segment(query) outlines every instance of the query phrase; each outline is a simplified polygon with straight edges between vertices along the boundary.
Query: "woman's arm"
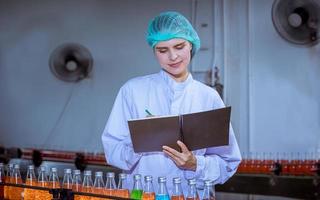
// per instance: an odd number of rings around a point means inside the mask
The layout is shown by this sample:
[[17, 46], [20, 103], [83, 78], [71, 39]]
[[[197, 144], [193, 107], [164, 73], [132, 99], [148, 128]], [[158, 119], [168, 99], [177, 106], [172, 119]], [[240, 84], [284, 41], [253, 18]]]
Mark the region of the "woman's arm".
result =
[[237, 168], [241, 161], [241, 156], [239, 148], [233, 132], [232, 126], [230, 125], [229, 145], [226, 146], [207, 148], [204, 155], [195, 155], [197, 162], [197, 167], [195, 172], [189, 170], [185, 170], [185, 174], [186, 178], [192, 178], [194, 177], [198, 179], [205, 180], [213, 180], [215, 184], [222, 184], [225, 182], [236, 172]]
[[213, 180], [214, 184], [223, 183], [231, 177], [235, 173], [238, 166], [241, 160], [241, 157], [239, 149], [233, 133], [232, 127], [230, 127], [230, 132], [229, 145], [220, 147], [208, 148], [205, 151], [204, 155], [194, 155], [193, 152], [189, 151], [185, 144], [179, 141], [178, 140], [178, 144], [183, 151], [179, 152], [167, 146], [163, 146], [163, 151], [172, 159], [179, 168], [185, 171], [185, 178], [187, 179], [194, 178], [202, 180]]
[[134, 153], [132, 144], [128, 128], [127, 120], [131, 118], [130, 105], [128, 102], [129, 97], [127, 97], [123, 87], [122, 87], [119, 92], [117, 96], [110, 115], [102, 135], [102, 141], [104, 148], [106, 159], [108, 164], [115, 166], [124, 170], [129, 170], [137, 163], [141, 156], [142, 155]]

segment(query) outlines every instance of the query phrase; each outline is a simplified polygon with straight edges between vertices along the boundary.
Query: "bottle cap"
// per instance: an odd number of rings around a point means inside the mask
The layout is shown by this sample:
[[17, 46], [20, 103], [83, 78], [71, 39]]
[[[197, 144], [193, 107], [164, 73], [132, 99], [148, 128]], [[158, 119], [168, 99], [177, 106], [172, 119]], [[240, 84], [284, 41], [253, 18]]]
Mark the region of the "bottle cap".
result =
[[205, 186], [213, 186], [213, 181], [209, 180], [205, 180], [204, 183]]
[[154, 180], [152, 179], [154, 178], [150, 175], [146, 175], [145, 178], [144, 176], [145, 182], [150, 181]]
[[163, 183], [166, 182], [166, 177], [158, 177], [158, 181], [159, 183]]
[[141, 175], [139, 174], [135, 174], [134, 177], [135, 180], [141, 180]]
[[91, 176], [92, 174], [93, 173], [89, 170], [85, 170], [87, 171], [84, 171], [84, 175], [87, 176]]
[[115, 177], [115, 173], [113, 172], [107, 172], [107, 178], [114, 178]]
[[103, 172], [101, 171], [97, 171], [96, 173], [95, 171], [95, 176], [101, 176], [102, 177], [103, 176]]
[[81, 174], [80, 170], [73, 170], [74, 175], [80, 175]]
[[29, 165], [28, 168], [30, 170], [34, 170], [34, 166], [33, 165]]
[[189, 179], [188, 182], [189, 185], [196, 185], [196, 179]]
[[119, 179], [126, 179], [127, 175], [124, 173], [120, 173], [119, 175]]
[[173, 177], [173, 182], [174, 184], [178, 184], [181, 183], [181, 178], [179, 177], [175, 177], [174, 179]]

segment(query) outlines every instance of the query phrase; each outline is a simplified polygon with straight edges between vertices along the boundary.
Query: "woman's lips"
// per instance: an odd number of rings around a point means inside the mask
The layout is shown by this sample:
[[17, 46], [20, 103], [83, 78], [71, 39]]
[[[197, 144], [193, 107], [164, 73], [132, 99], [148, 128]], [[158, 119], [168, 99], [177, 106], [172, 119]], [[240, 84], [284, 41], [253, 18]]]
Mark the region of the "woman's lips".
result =
[[168, 64], [169, 66], [175, 68], [179, 67], [182, 62], [181, 60], [180, 62], [172, 63], [173, 64]]

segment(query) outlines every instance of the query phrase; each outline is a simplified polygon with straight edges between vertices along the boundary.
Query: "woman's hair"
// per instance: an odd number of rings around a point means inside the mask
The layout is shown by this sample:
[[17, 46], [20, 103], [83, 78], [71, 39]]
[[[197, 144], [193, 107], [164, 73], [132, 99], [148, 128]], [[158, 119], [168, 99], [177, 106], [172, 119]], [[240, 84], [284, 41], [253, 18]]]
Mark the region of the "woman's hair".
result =
[[177, 12], [170, 11], [161, 13], [150, 21], [148, 28], [147, 35], [146, 39], [149, 45], [153, 48], [157, 45], [158, 42], [165, 41], [175, 38], [179, 38], [184, 39], [188, 41], [192, 44], [192, 48], [191, 55], [193, 57], [200, 47], [200, 41], [199, 37], [197, 33], [194, 29], [191, 24], [184, 16]]

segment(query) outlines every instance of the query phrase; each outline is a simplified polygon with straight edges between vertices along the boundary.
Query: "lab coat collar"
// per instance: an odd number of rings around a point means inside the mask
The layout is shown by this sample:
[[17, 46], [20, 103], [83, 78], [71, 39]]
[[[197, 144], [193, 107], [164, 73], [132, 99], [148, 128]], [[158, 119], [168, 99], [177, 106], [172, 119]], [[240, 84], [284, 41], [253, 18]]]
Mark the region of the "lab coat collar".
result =
[[193, 80], [192, 74], [189, 72], [188, 76], [186, 80], [182, 82], [178, 82], [173, 79], [167, 72], [162, 69], [160, 72], [160, 76], [163, 77], [164, 81], [167, 83], [168, 87], [174, 91], [181, 91], [185, 89]]

